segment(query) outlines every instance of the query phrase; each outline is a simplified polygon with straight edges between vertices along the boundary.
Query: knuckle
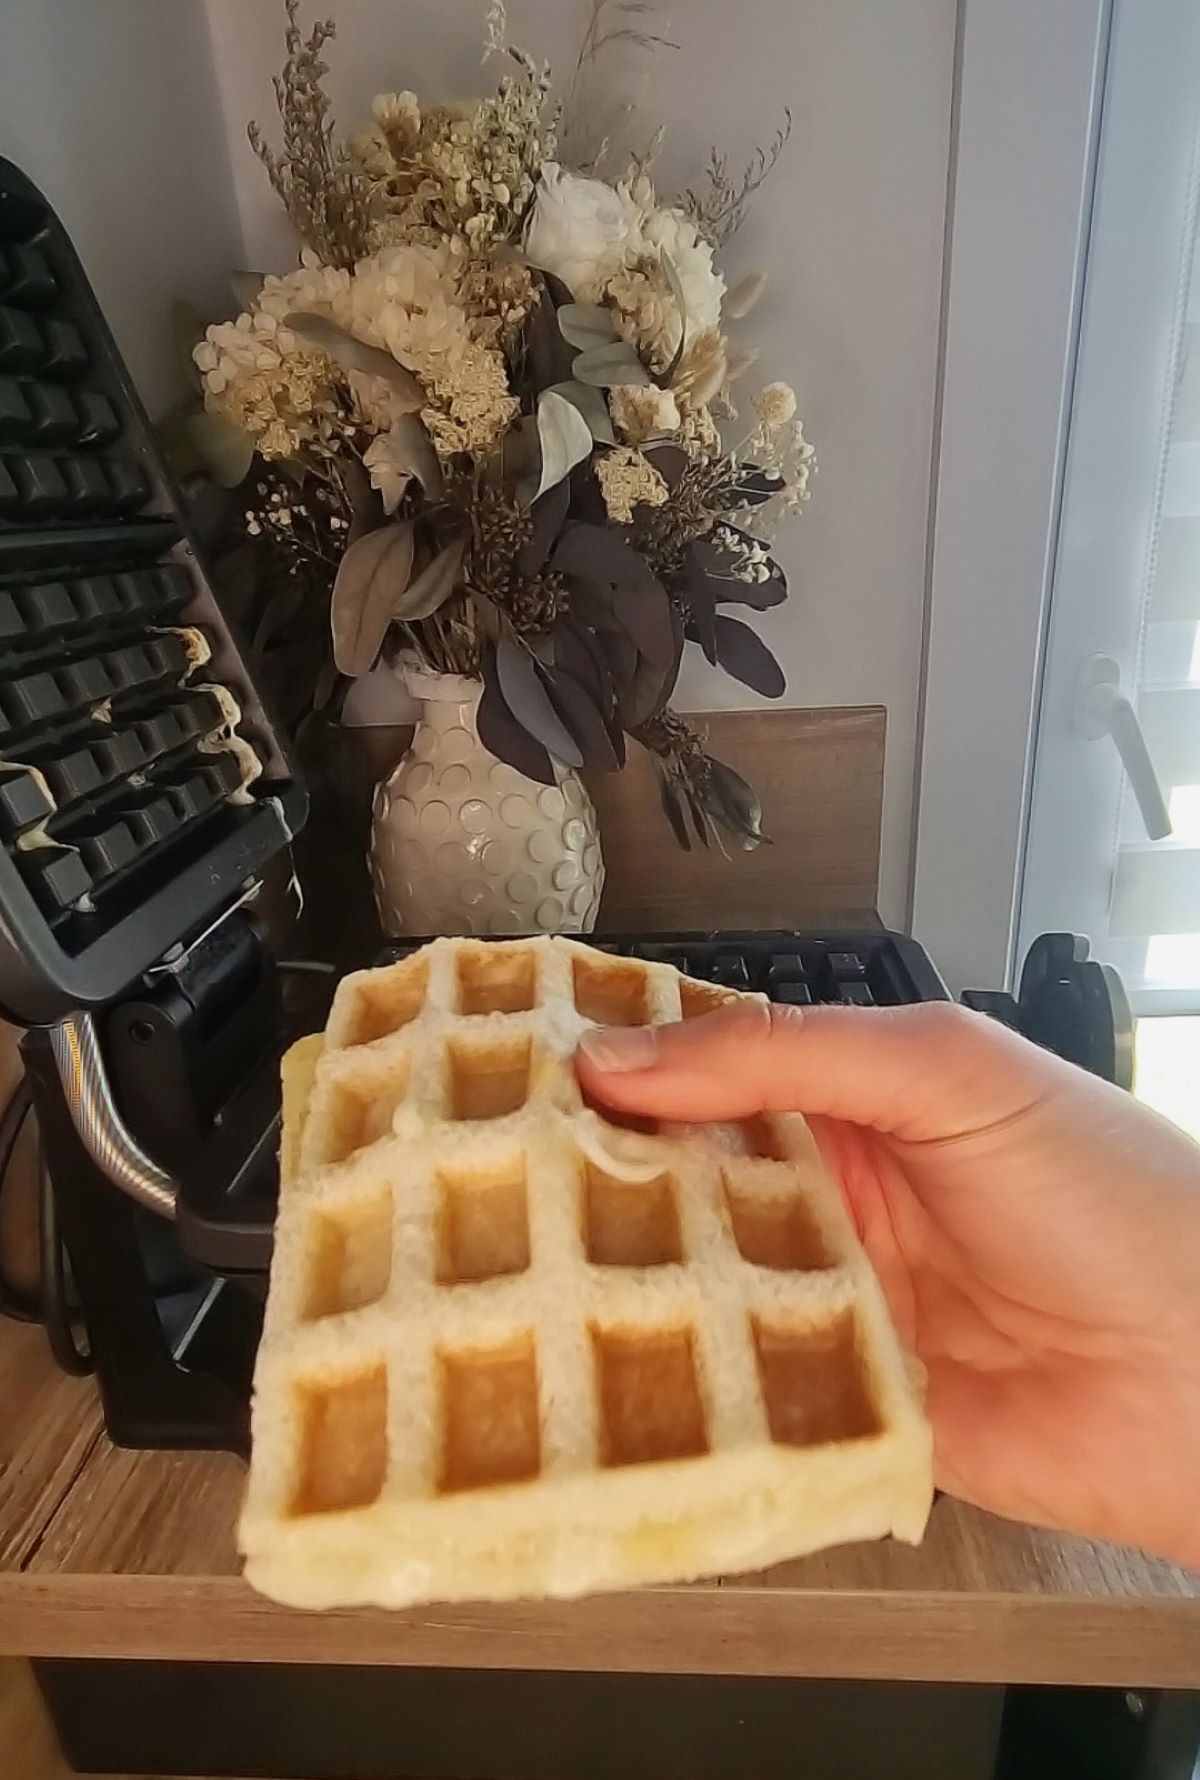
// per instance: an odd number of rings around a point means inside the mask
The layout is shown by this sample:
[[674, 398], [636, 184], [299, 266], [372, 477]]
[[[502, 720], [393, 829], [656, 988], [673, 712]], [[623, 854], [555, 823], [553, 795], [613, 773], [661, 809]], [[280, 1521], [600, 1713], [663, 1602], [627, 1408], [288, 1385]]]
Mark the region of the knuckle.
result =
[[770, 1003], [765, 1005], [757, 1004], [755, 1008], [756, 1024], [769, 1035], [786, 1034], [798, 1028], [804, 1021], [806, 1010], [795, 1006]]
[[904, 1022], [911, 1026], [914, 1033], [933, 1045], [940, 1047], [975, 1042], [981, 1033], [989, 1028], [983, 1016], [953, 1001], [935, 1001], [917, 1004], [903, 1010]]

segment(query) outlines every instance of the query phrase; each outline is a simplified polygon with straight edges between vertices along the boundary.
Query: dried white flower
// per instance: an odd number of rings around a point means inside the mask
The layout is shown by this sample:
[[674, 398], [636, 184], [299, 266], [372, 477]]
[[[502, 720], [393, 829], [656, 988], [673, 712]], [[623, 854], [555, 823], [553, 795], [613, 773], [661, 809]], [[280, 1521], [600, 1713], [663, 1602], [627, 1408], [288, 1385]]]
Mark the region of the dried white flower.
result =
[[408, 89], [398, 94], [384, 93], [377, 96], [373, 102], [372, 111], [376, 123], [385, 131], [397, 131], [416, 135], [421, 126], [421, 110], [417, 95]]
[[773, 430], [790, 422], [796, 414], [797, 400], [793, 389], [784, 382], [776, 381], [764, 386], [755, 399], [754, 404], [755, 410], [762, 425], [768, 429]]
[[[631, 231], [628, 243], [631, 257], [654, 261], [670, 260], [684, 296], [688, 337], [718, 330], [726, 286], [723, 277], [715, 270], [712, 244], [700, 235], [694, 222], [679, 209], [652, 207], [639, 211], [639, 220]], [[679, 342], [679, 321], [677, 305], [670, 304], [662, 349], [672, 354]]]
[[672, 391], [652, 385], [621, 385], [610, 390], [610, 411], [615, 428], [630, 444], [638, 445], [655, 436], [675, 433], [680, 427], [681, 419], [677, 401]]
[[600, 180], [580, 177], [564, 171], [556, 162], [544, 163], [525, 237], [525, 254], [531, 264], [560, 278], [578, 301], [598, 301], [604, 282], [627, 261], [626, 243], [632, 229], [639, 223], [639, 210], [628, 194]]
[[609, 517], [618, 523], [630, 523], [636, 506], [659, 507], [669, 500], [669, 489], [662, 475], [639, 450], [622, 447], [599, 456], [596, 461], [596, 473]]
[[[441, 452], [484, 451], [507, 429], [519, 407], [509, 390], [507, 368], [487, 317], [479, 317], [465, 283], [471, 267], [446, 246], [391, 247], [358, 262], [353, 272], [307, 263], [284, 277], [266, 277], [255, 308], [232, 323], [211, 327], [201, 347], [207, 403], [227, 410], [259, 443], [266, 456], [290, 455], [314, 436], [333, 367], [285, 325], [287, 314], [298, 311], [328, 316], [362, 343], [383, 349], [417, 377], [429, 398], [421, 414]], [[386, 432], [398, 417], [393, 388], [383, 379], [344, 372], [362, 416], [375, 431]]]

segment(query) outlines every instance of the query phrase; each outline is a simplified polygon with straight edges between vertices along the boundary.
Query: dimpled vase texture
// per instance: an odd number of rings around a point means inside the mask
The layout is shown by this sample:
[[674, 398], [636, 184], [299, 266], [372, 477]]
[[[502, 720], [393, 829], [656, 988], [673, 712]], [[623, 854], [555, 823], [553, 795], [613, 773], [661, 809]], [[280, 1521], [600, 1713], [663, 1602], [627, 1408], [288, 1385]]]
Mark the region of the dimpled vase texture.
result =
[[573, 771], [560, 768], [556, 786], [538, 785], [492, 755], [479, 739], [474, 721], [480, 686], [454, 677], [411, 674], [407, 682], [421, 707], [411, 748], [389, 778], [375, 790], [369, 865], [380, 921], [388, 935], [590, 933], [595, 923], [604, 877], [596, 815], [589, 796]]

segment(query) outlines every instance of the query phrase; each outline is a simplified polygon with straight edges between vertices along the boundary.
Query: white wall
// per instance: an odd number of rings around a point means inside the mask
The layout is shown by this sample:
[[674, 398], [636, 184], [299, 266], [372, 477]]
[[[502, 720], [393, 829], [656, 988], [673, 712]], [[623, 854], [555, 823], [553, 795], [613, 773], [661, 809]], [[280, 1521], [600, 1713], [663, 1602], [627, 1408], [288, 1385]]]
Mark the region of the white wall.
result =
[[[712, 141], [741, 161], [790, 104], [797, 122], [788, 156], [728, 256], [730, 275], [763, 264], [774, 281], [748, 332], [762, 347], [762, 375], [793, 381], [822, 462], [811, 507], [783, 542], [794, 598], [762, 626], [789, 674], [788, 701], [797, 705], [884, 704], [890, 713], [881, 904], [889, 920], [905, 919], [924, 602], [928, 505], [955, 32], [955, 0], [674, 0], [662, 11], [681, 49], [660, 54], [630, 87], [642, 135], [664, 121], [670, 133], [660, 167], [664, 187], [696, 177]], [[340, 0], [331, 89], [346, 121], [356, 118], [375, 91], [408, 86], [436, 97], [479, 89], [482, 0]], [[291, 252], [286, 224], [244, 136], [247, 119], [273, 120], [271, 76], [281, 61], [281, 7], [268, 0], [207, 0], [248, 267], [279, 270]], [[514, 39], [562, 69], [573, 57], [586, 0], [509, 0]], [[700, 665], [686, 677], [681, 703], [736, 708], [754, 699]], [[619, 92], [632, 76], [626, 61], [611, 66], [612, 88]]]
[[0, 0], [0, 152], [21, 165], [49, 197], [69, 230], [144, 398], [154, 413], [169, 407], [183, 387], [171, 340], [170, 311], [176, 297], [189, 298], [203, 308], [224, 298], [223, 271], [241, 245], [203, 0]]

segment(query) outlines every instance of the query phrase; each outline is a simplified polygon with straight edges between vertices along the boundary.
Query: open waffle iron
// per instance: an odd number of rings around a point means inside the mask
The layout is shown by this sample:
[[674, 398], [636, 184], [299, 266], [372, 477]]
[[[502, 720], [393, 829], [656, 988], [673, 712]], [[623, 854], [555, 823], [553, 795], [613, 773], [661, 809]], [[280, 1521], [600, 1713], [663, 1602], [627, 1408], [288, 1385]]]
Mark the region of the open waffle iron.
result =
[[[41, 1194], [42, 1311], [61, 1365], [96, 1372], [110, 1435], [119, 1445], [246, 1448], [249, 1387], [271, 1247], [277, 1180], [280, 1051], [293, 1035], [275, 961], [254, 907], [264, 867], [288, 847], [306, 816], [305, 792], [222, 614], [129, 379], [65, 231], [45, 199], [17, 169], [0, 159], [0, 1010], [29, 1030], [21, 1046], [45, 1164]], [[947, 997], [936, 971], [915, 941], [880, 931], [831, 935], [719, 933], [600, 938], [602, 949], [666, 961], [714, 983], [763, 991], [778, 1001], [886, 1005]], [[1129, 1083], [1128, 1018], [1118, 982], [1070, 935], [1051, 935], [1030, 952], [1019, 996], [976, 995], [973, 1003], [1098, 1073]], [[319, 1025], [324, 1004], [300, 1017]]]
[[[177, 1382], [152, 1292], [128, 1291], [130, 1277], [145, 1277], [143, 1225], [175, 1221], [182, 1147], [215, 1130], [253, 1155], [255, 1126], [268, 1124], [280, 1019], [271, 963], [250, 908], [265, 865], [286, 848], [305, 818], [306, 795], [218, 606], [135, 392], [69, 239], [49, 204], [18, 169], [0, 159], [0, 1007], [29, 1031], [23, 1050], [53, 1189], [42, 1214], [61, 1230], [114, 1431], [122, 1430], [122, 1398], [143, 1371]], [[160, 1253], [149, 1274], [178, 1285], [188, 1272]], [[171, 1129], [156, 1156], [140, 1144]], [[55, 1242], [50, 1270], [62, 1274], [61, 1248]]]

